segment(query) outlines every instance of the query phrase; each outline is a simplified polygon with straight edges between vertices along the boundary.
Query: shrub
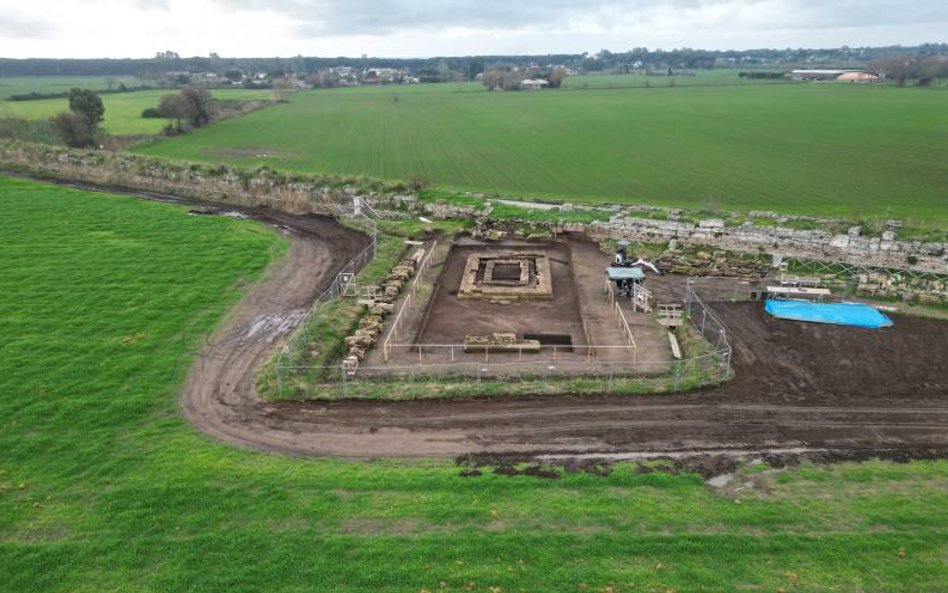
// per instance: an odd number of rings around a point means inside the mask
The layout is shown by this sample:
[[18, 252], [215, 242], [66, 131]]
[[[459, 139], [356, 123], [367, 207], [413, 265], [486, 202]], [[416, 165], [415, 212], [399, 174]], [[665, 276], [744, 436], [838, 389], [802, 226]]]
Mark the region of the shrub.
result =
[[46, 144], [60, 144], [61, 140], [59, 133], [51, 120], [35, 120], [7, 117], [0, 117], [0, 139], [13, 139]]
[[422, 191], [428, 188], [431, 184], [430, 179], [416, 173], [412, 173], [409, 177], [407, 181], [408, 188], [416, 192]]
[[63, 141], [69, 146], [74, 147], [87, 147], [92, 146], [95, 142], [95, 128], [84, 116], [73, 112], [62, 112], [51, 119], [53, 125], [58, 132]]

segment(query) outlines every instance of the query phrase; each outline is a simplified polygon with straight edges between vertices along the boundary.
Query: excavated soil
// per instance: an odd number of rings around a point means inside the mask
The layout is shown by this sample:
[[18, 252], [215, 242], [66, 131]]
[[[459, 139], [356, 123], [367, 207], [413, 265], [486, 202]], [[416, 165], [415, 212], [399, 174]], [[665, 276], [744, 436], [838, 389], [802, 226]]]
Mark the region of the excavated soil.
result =
[[[725, 324], [734, 349], [735, 380], [719, 387], [689, 393], [651, 396], [589, 396], [399, 402], [356, 401], [332, 402], [266, 402], [256, 396], [253, 376], [302, 317], [312, 300], [331, 282], [337, 270], [366, 244], [366, 238], [322, 217], [282, 215], [264, 210], [233, 209], [282, 228], [293, 238], [289, 255], [270, 269], [264, 280], [252, 289], [209, 340], [188, 375], [181, 402], [185, 416], [200, 430], [233, 444], [291, 454], [373, 457], [486, 455], [522, 459], [626, 459], [666, 455], [673, 459], [737, 457], [752, 452], [780, 459], [860, 459], [875, 456], [899, 460], [942, 457], [948, 452], [948, 322], [894, 315], [895, 327], [879, 331], [776, 320], [764, 315], [760, 303], [717, 303], [713, 306]], [[154, 194], [135, 194], [151, 199], [182, 201]], [[719, 462], [713, 462], [705, 473], [715, 473]]]

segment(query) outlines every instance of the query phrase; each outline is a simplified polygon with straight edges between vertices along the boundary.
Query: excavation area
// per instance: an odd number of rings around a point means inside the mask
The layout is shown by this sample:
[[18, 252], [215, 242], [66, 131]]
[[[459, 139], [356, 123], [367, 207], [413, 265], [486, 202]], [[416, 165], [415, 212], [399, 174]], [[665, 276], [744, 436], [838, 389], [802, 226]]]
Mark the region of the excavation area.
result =
[[555, 377], [617, 373], [653, 374], [669, 372], [673, 354], [667, 331], [654, 316], [635, 311], [628, 299], [618, 299], [604, 272], [612, 255], [602, 253], [594, 243], [576, 240], [491, 242], [462, 238], [427, 246], [432, 250], [430, 268], [420, 271], [409, 289], [413, 297], [403, 296], [383, 326], [381, 335], [353, 375], [350, 388], [357, 391], [359, 378], [428, 374], [505, 377], [540, 374]]

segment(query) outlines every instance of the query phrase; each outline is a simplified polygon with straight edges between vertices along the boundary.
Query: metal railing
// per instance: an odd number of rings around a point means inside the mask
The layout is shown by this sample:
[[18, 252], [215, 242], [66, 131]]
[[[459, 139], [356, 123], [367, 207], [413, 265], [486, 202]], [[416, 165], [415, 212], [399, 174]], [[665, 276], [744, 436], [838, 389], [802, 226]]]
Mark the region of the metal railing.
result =
[[718, 317], [701, 299], [694, 290], [690, 279], [686, 286], [684, 301], [684, 308], [685, 314], [692, 324], [712, 345], [717, 353], [722, 356], [726, 372], [730, 373], [730, 364], [732, 353], [732, 347], [728, 341], [726, 329], [723, 323]]
[[606, 280], [604, 289], [607, 294], [614, 311], [618, 316], [625, 331], [630, 347], [635, 348], [636, 344], [633, 333], [625, 316], [621, 309], [620, 305], [611, 281]]
[[638, 362], [636, 356], [637, 346], [619, 345], [574, 345], [542, 344], [538, 346], [511, 346], [504, 350], [497, 350], [497, 346], [470, 344], [391, 343], [387, 345], [389, 356], [386, 361], [400, 351], [408, 351], [419, 363], [427, 361], [432, 364], [451, 363], [457, 362], [460, 355], [472, 355], [483, 356], [484, 362], [508, 360], [514, 358], [519, 362], [536, 355], [548, 354], [554, 360], [572, 360], [615, 359], [617, 355], [623, 361]]
[[417, 288], [419, 283], [425, 272], [430, 268], [432, 256], [436, 247], [438, 242], [434, 241], [420, 263], [403, 301], [391, 323], [390, 328], [382, 344], [383, 350], [383, 358], [387, 362], [389, 358], [389, 354], [393, 337], [397, 339], [405, 313], [411, 308], [417, 293]]
[[356, 398], [448, 397], [492, 394], [505, 395], [548, 393], [590, 394], [624, 392], [643, 393], [686, 390], [719, 383], [729, 378], [728, 368], [722, 371], [722, 356], [715, 351], [681, 360], [603, 361], [593, 358], [591, 363], [583, 357], [571, 360], [550, 357], [527, 361], [477, 361], [360, 366], [357, 376], [349, 376], [342, 366], [315, 366], [285, 367], [287, 374], [277, 395], [281, 397], [317, 397], [321, 399]]
[[[325, 366], [303, 364], [290, 354], [293, 339], [308, 344], [304, 322], [284, 348], [276, 363], [277, 397], [317, 397], [324, 399], [351, 397], [445, 397], [488, 394], [648, 392], [690, 389], [722, 382], [730, 378], [732, 349], [723, 323], [697, 294], [689, 282], [685, 290], [684, 311], [692, 327], [707, 340], [710, 351], [681, 359], [637, 359], [635, 346], [590, 346], [540, 345], [540, 352], [491, 352], [489, 347], [484, 348], [483, 359], [472, 360], [470, 354], [480, 355], [469, 347], [464, 360], [457, 360], [466, 347], [461, 344], [397, 344], [387, 338], [383, 345], [387, 357], [397, 350], [407, 349], [419, 361], [406, 364], [407, 358], [378, 366], [360, 366], [356, 376], [349, 376], [343, 365]], [[314, 303], [312, 318], [320, 305], [343, 293], [345, 287], [335, 283]], [[346, 266], [354, 269], [363, 266], [371, 246]], [[633, 357], [611, 357], [609, 352], [630, 352]], [[410, 289], [399, 313], [412, 306], [406, 303], [414, 292]], [[431, 265], [426, 262], [415, 280]], [[424, 260], [429, 263], [433, 248]]]

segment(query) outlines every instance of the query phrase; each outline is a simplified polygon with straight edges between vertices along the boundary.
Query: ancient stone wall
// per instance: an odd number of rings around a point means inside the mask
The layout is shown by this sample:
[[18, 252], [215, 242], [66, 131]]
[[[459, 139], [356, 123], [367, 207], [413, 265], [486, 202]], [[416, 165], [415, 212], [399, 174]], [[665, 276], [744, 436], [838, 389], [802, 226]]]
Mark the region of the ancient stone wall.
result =
[[886, 230], [877, 237], [863, 236], [861, 227], [852, 227], [847, 234], [833, 234], [823, 230], [803, 230], [784, 227], [757, 226], [751, 223], [729, 227], [720, 220], [703, 220], [695, 224], [676, 221], [664, 221], [621, 216], [614, 216], [607, 222], [600, 222], [587, 225], [563, 225], [568, 229], [581, 231], [595, 236], [655, 241], [675, 240], [737, 251], [752, 251], [904, 269], [944, 274], [948, 272], [948, 244], [896, 240], [894, 230]]

